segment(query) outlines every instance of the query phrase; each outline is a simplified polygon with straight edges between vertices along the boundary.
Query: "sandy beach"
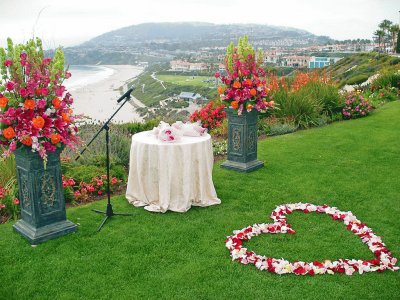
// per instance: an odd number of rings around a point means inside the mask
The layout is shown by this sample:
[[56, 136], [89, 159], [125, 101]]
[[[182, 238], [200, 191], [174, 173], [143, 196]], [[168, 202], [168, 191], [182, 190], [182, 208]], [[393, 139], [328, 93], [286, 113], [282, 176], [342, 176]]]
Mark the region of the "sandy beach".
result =
[[[121, 96], [119, 88], [124, 85], [123, 93], [127, 91], [126, 83], [131, 81], [143, 71], [143, 68], [132, 65], [105, 65], [104, 67], [110, 68], [114, 70], [113, 74], [105, 79], [76, 89], [72, 89], [71, 93], [74, 99], [73, 109], [76, 114], [83, 114], [94, 120], [101, 121], [105, 121], [111, 116], [113, 112], [117, 110], [119, 105], [116, 100]], [[136, 112], [134, 107], [130, 103], [126, 103], [113, 119], [114, 123], [121, 122], [139, 122], [143, 120]]]

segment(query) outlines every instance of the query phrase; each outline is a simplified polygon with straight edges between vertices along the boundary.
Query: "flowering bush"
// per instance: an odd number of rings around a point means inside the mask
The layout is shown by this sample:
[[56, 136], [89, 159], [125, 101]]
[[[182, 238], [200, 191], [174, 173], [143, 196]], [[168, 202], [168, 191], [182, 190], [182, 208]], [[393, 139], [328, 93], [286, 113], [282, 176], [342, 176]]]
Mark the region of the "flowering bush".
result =
[[212, 101], [209, 101], [202, 109], [198, 111], [198, 110], [194, 111], [192, 115], [190, 117], [190, 121], [194, 122], [199, 121], [200, 121], [203, 127], [208, 129], [211, 130], [216, 128], [220, 126], [222, 122], [226, 117], [226, 113], [223, 109], [225, 108], [224, 104], [218, 104]]
[[[78, 183], [72, 178], [68, 178], [63, 175], [62, 178], [62, 183], [64, 188], [67, 192], [71, 191], [75, 200], [79, 202], [87, 202], [91, 196], [99, 196], [106, 192], [107, 180], [106, 174], [99, 177], [95, 177], [88, 183], [82, 181]], [[110, 190], [113, 191], [120, 186], [121, 182], [118, 178], [114, 177], [110, 180]]]
[[238, 111], [239, 116], [245, 108], [248, 111], [255, 109], [260, 112], [265, 112], [267, 109], [274, 108], [274, 103], [267, 87], [265, 78], [266, 74], [264, 70], [260, 66], [262, 62], [262, 56], [260, 50], [256, 58], [256, 55], [254, 50], [246, 37], [240, 39], [236, 48], [232, 42], [228, 47], [225, 61], [225, 65], [227, 76], [222, 76], [218, 73], [214, 74], [216, 78], [220, 78], [225, 85], [218, 88], [218, 91], [222, 100], [229, 104], [229, 106]]
[[17, 190], [15, 184], [15, 179], [9, 182], [6, 187], [4, 187], [0, 186], [0, 224], [6, 221], [11, 217], [15, 220], [16, 220], [19, 213], [19, 206], [20, 202], [18, 198], [16, 198]]
[[372, 110], [372, 106], [368, 99], [364, 98], [358, 91], [356, 92], [352, 92], [347, 95], [345, 103], [345, 107], [342, 110], [342, 114], [345, 119], [352, 119], [367, 116]]
[[7, 49], [0, 48], [0, 143], [7, 147], [2, 156], [8, 156], [18, 147], [24, 145], [31, 148], [33, 152], [38, 152], [42, 158], [46, 161], [48, 151], [53, 152], [59, 147], [65, 145], [74, 148], [78, 142], [77, 134], [76, 120], [70, 107], [74, 100], [63, 85], [63, 81], [71, 76], [69, 72], [64, 70], [64, 57], [61, 50], [57, 49], [53, 59], [44, 57], [41, 39], [31, 40], [24, 45], [13, 45], [12, 40], [8, 39]]

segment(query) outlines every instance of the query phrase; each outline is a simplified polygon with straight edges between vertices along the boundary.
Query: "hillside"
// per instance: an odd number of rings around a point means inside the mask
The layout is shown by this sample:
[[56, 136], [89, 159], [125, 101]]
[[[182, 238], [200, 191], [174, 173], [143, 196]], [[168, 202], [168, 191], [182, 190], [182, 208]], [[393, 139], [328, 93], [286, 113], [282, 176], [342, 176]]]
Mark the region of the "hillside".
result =
[[338, 81], [340, 87], [346, 84], [352, 85], [355, 84], [359, 84], [367, 80], [371, 76], [385, 70], [400, 70], [400, 58], [389, 56], [390, 55], [379, 54], [375, 52], [363, 53], [354, 54], [343, 59], [325, 69], [331, 76], [334, 80]]
[[[123, 28], [102, 34], [78, 46], [63, 49], [69, 64], [132, 64], [138, 61], [155, 62], [166, 61], [183, 54], [194, 54], [206, 48], [208, 52], [213, 47], [225, 48], [231, 41], [237, 40], [239, 36], [248, 35], [254, 47], [277, 46], [294, 47], [314, 44], [323, 44], [332, 40], [327, 37], [314, 35], [307, 31], [294, 28], [255, 24], [231, 24], [219, 25], [208, 23], [146, 23]], [[213, 56], [217, 57], [219, 53], [210, 52]]]

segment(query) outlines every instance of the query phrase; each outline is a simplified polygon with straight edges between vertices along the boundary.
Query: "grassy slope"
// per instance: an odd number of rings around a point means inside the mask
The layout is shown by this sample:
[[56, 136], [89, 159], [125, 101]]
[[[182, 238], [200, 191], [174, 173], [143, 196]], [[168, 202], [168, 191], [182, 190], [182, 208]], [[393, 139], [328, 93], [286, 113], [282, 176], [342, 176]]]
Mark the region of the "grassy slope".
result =
[[[358, 218], [369, 225], [384, 241], [396, 257], [400, 257], [399, 241], [400, 213], [400, 154], [399, 123], [400, 101], [386, 105], [367, 118], [337, 123], [329, 126], [264, 140], [259, 143], [259, 158], [266, 161], [266, 167], [250, 174], [241, 174], [221, 169], [216, 165], [214, 169], [214, 182], [222, 205], [206, 208], [193, 208], [185, 214], [174, 213], [154, 214], [128, 205], [123, 197], [113, 198], [115, 212], [137, 212], [135, 217], [115, 217], [98, 233], [94, 232], [102, 217], [91, 212], [92, 208], [105, 208], [105, 201], [67, 210], [69, 219], [80, 224], [78, 232], [70, 236], [56, 239], [32, 249], [19, 235], [12, 232], [11, 224], [0, 225], [0, 299], [109, 299], [158, 298], [233, 299], [395, 299], [398, 295], [400, 272], [373, 273], [349, 277], [344, 275], [305, 277], [291, 275], [281, 276], [259, 271], [253, 267], [231, 262], [223, 241], [233, 230], [260, 222], [269, 222], [270, 211], [278, 204], [301, 201], [319, 204], [324, 203], [354, 212]], [[294, 213], [287, 218], [297, 231], [296, 235], [267, 235], [250, 241], [247, 246], [258, 253], [278, 257], [309, 260], [341, 257], [368, 258], [372, 257], [365, 245], [345, 229], [342, 223], [332, 221], [325, 215]]]
[[[379, 54], [375, 52], [365, 53], [354, 54], [345, 58], [344, 58], [333, 65], [326, 68], [326, 70], [331, 77], [335, 80], [339, 81], [341, 86], [342, 86], [355, 77], [361, 76], [365, 76], [367, 78], [385, 69], [390, 70], [398, 70], [400, 67], [399, 59], [388, 55]], [[352, 69], [350, 68], [355, 67]]]
[[[213, 77], [209, 76], [192, 76], [172, 75], [157, 75], [157, 79], [174, 84], [179, 85], [188, 86], [186, 85], [198, 86], [205, 87], [203, 86], [214, 87], [215, 85], [215, 80]], [[211, 80], [211, 83], [209, 83], [203, 82], [207, 80]]]

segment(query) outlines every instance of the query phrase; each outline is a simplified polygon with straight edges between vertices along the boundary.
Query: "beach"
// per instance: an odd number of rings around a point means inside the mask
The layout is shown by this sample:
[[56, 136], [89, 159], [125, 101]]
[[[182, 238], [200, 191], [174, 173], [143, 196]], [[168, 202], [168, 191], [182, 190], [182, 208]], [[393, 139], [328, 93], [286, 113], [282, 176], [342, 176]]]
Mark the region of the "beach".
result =
[[[104, 67], [112, 70], [112, 72], [108, 72], [106, 77], [90, 84], [69, 89], [70, 92], [74, 100], [73, 107], [75, 114], [83, 114], [94, 120], [102, 122], [108, 120], [111, 115], [118, 109], [119, 105], [116, 100], [122, 95], [119, 87], [123, 86], [123, 93], [127, 92], [127, 83], [130, 82], [143, 71], [142, 67], [131, 65], [104, 65]], [[121, 109], [112, 120], [115, 123], [140, 122], [143, 120], [135, 110], [134, 106], [128, 103], [121, 108]], [[130, 101], [137, 101], [135, 98]]]

